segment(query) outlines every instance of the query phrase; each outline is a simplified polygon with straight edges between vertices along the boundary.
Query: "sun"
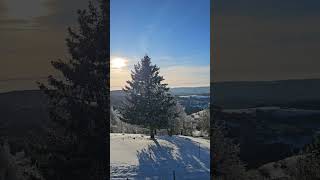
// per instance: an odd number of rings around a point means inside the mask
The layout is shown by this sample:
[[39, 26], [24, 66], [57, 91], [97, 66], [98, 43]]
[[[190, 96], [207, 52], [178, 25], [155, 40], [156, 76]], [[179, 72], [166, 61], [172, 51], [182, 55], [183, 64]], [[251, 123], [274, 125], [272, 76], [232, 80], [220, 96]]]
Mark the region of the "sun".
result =
[[119, 57], [113, 57], [115, 58], [111, 58], [111, 68], [116, 69], [120, 69], [126, 66], [127, 65], [127, 61], [123, 58]]

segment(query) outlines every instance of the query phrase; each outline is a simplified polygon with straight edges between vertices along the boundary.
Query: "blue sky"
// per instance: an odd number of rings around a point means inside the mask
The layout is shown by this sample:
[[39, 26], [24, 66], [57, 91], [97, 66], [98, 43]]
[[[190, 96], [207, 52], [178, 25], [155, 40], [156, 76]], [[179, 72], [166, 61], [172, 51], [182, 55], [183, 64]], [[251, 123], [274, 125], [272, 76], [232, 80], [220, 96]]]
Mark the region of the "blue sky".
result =
[[210, 75], [210, 0], [115, 0], [111, 0], [110, 35], [111, 59], [119, 58], [125, 59], [126, 65], [120, 68], [111, 68], [111, 89], [120, 89], [125, 85], [125, 81], [129, 79], [129, 73], [131, 68], [146, 54], [150, 56], [153, 63], [160, 67], [160, 72], [164, 77], [171, 87], [201, 86], [205, 86], [209, 85]]

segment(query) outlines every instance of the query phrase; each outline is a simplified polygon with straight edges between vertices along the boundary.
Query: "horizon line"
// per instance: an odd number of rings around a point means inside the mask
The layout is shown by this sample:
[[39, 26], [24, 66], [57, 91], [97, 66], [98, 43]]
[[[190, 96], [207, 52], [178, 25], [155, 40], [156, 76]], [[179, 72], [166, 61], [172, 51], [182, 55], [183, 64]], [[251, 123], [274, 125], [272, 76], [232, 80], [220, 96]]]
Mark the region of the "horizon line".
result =
[[230, 80], [216, 81], [210, 82], [210, 84], [215, 83], [223, 83], [238, 82], [267, 82], [282, 81], [287, 81], [302, 80], [320, 80], [320, 78], [291, 78], [287, 79], [282, 79], [266, 80]]
[[[206, 87], [210, 87], [210, 84], [206, 85], [202, 85], [196, 86], [198, 85], [192, 86], [167, 86], [171, 89], [172, 88], [200, 88], [204, 87], [202, 88]], [[122, 88], [120, 89], [114, 89], [110, 88], [110, 91], [113, 91], [122, 90]]]

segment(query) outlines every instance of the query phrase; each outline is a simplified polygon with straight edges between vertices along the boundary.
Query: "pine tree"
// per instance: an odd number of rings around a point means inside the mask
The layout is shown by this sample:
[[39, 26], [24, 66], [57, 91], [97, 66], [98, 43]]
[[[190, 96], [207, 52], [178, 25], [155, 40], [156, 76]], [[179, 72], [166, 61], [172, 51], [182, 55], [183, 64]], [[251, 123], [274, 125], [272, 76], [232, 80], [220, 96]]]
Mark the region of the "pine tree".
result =
[[314, 142], [305, 146], [302, 151], [299, 155], [297, 159], [296, 164], [289, 169], [288, 168], [288, 172], [291, 177], [291, 179], [296, 180], [320, 179], [320, 174], [319, 170], [320, 166], [320, 136], [315, 136], [313, 141]]
[[180, 103], [176, 103], [176, 107], [175, 105], [172, 109], [171, 107], [171, 113], [175, 113], [176, 114], [172, 117], [174, 118], [169, 119], [169, 131], [168, 129], [169, 135], [177, 134], [175, 135], [180, 134], [182, 135], [183, 125], [183, 121], [185, 121], [187, 116], [184, 110], [184, 109]]
[[108, 149], [109, 121], [108, 123], [109, 101], [109, 16], [109, 0], [99, 0], [97, 3], [89, 2], [88, 10], [78, 10], [78, 29], [68, 28], [69, 37], [66, 40], [70, 56], [67, 61], [60, 60], [52, 61], [52, 66], [63, 74], [64, 79], [59, 79], [49, 76], [48, 81], [49, 86], [39, 83], [39, 87], [49, 98], [49, 104], [50, 118], [54, 123], [48, 136], [46, 153], [51, 155], [48, 158], [48, 167], [45, 167], [51, 171], [46, 173], [48, 179], [82, 179], [87, 180], [91, 179], [100, 180], [107, 178], [109, 164], [107, 164]]
[[30, 158], [25, 155], [24, 151], [15, 154], [15, 155], [11, 153], [9, 143], [6, 141], [2, 142], [4, 143], [0, 143], [0, 180], [44, 180], [44, 179], [35, 165], [31, 162]]
[[169, 110], [175, 105], [174, 98], [169, 92], [168, 84], [162, 83], [164, 79], [159, 73], [160, 68], [155, 65], [151, 65], [151, 59], [146, 55], [139, 63], [134, 66], [134, 71], [131, 72], [131, 76], [132, 80], [127, 82], [128, 84], [123, 89], [126, 94], [126, 100], [121, 109], [122, 116], [122, 120], [131, 124], [141, 125], [142, 126], [150, 129], [150, 133], [151, 139], [154, 139], [155, 129], [168, 128], [168, 123], [170, 118], [172, 118], [177, 115]]
[[210, 114], [209, 109], [206, 109], [201, 112], [200, 113], [199, 125], [202, 132], [200, 132], [206, 134], [204, 135], [209, 135], [210, 131]]
[[213, 117], [216, 118], [220, 111], [219, 109], [215, 109], [212, 107], [209, 109], [211, 110], [210, 114], [211, 118], [211, 125], [210, 129], [211, 129], [210, 135], [211, 147], [212, 151], [211, 152], [211, 165], [213, 170], [211, 172], [213, 179], [230, 180], [241, 180], [248, 179], [246, 176], [246, 170], [245, 166], [240, 159], [239, 155], [240, 153], [240, 149], [238, 145], [234, 144], [233, 140], [225, 136], [224, 121], [218, 119], [213, 119]]

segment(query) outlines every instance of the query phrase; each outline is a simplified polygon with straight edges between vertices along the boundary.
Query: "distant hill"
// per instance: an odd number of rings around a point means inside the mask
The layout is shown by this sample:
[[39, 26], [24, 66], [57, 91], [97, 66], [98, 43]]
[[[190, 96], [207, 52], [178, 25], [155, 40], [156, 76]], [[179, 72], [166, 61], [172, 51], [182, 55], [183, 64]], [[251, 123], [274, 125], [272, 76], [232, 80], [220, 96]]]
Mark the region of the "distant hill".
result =
[[[293, 107], [303, 109], [320, 109], [320, 79], [308, 79], [306, 80], [291, 80], [256, 82], [219, 82], [211, 84], [211, 86], [213, 93], [214, 104], [226, 108], [247, 108], [259, 106], [268, 106], [277, 105]], [[27, 90], [25, 91], [17, 91], [5, 93], [0, 93], [0, 122], [6, 120], [11, 122], [9, 124], [25, 129], [39, 127], [39, 122], [48, 121], [48, 115], [46, 107], [47, 100], [44, 94], [38, 90]], [[172, 88], [171, 90], [172, 94], [179, 96], [192, 95], [210, 95], [209, 87], [187, 87], [183, 88]], [[120, 102], [124, 99], [124, 93], [121, 91], [111, 91], [111, 103], [116, 104]]]
[[[5, 123], [8, 128], [8, 132], [17, 135], [22, 136], [26, 135], [29, 131], [33, 131], [35, 129], [39, 130], [46, 124], [49, 119], [47, 108], [47, 99], [45, 95], [39, 90], [25, 90], [23, 91], [15, 91], [3, 93], [0, 93], [0, 126]], [[201, 88], [173, 88], [173, 94], [182, 95], [205, 94], [209, 94], [209, 88], [199, 87]], [[111, 102], [118, 103], [124, 99], [124, 95], [123, 91], [119, 90], [120, 91], [111, 91]]]
[[175, 95], [179, 96], [192, 95], [210, 95], [210, 88], [209, 86], [207, 87], [184, 87], [172, 88], [170, 89], [172, 94]]
[[8, 133], [14, 135], [22, 136], [26, 135], [29, 131], [40, 130], [45, 124], [49, 120], [48, 114], [47, 107], [46, 109], [47, 100], [45, 96], [41, 91], [37, 90], [28, 90], [24, 91], [17, 91], [5, 93], [0, 93], [0, 125], [4, 124], [8, 129]]
[[117, 106], [121, 104], [121, 102], [125, 99], [125, 95], [123, 91], [121, 90], [114, 90], [116, 91], [111, 91], [110, 94], [110, 104], [114, 106]]
[[220, 106], [224, 108], [248, 108], [258, 106], [270, 106], [275, 105], [286, 106], [290, 106], [298, 108], [316, 109], [320, 109], [320, 79], [307, 79], [303, 80], [290, 80], [270, 81], [266, 81], [248, 82], [244, 81], [240, 82], [222, 82], [212, 83], [211, 85], [213, 93], [214, 104]]

